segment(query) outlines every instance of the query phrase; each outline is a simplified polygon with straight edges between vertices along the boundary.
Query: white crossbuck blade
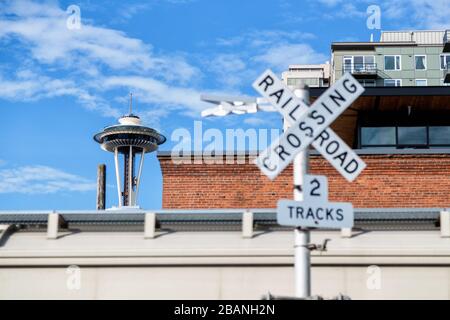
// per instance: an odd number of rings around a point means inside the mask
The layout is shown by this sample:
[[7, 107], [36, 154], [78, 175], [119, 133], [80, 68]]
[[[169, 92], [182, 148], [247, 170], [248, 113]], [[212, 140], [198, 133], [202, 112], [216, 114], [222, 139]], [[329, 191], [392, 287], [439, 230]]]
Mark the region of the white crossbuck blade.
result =
[[274, 107], [263, 98], [254, 98], [242, 96], [224, 96], [206, 95], [202, 95], [200, 100], [212, 103], [218, 105], [215, 107], [206, 109], [201, 112], [201, 117], [218, 116], [225, 116], [231, 113], [236, 114], [255, 113], [259, 110], [273, 112], [277, 111]]
[[221, 102], [217, 107], [204, 110], [201, 114], [203, 117], [215, 115], [213, 116], [224, 116], [230, 114], [228, 113], [240, 114], [251, 113], [255, 113], [257, 112], [257, 108], [256, 103], [250, 104], [242, 104], [236, 103], [232, 104], [227, 102]]
[[349, 181], [353, 181], [366, 166], [364, 162], [328, 127], [335, 119], [363, 93], [364, 89], [359, 82], [348, 73], [344, 74], [335, 84], [324, 92], [309, 108], [304, 101], [297, 98], [291, 90], [268, 69], [254, 82], [253, 87], [275, 107], [292, 125], [284, 134], [259, 155], [255, 162], [262, 172], [271, 179], [275, 178], [285, 169], [298, 153], [306, 149], [311, 144]]

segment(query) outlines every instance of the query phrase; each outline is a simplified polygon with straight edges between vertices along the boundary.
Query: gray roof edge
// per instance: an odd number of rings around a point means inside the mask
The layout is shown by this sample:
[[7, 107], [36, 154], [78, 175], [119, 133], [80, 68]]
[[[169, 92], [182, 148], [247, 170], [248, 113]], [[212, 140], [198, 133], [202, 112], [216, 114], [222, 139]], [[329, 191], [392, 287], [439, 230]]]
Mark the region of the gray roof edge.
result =
[[[0, 211], [0, 221], [2, 216], [40, 216], [47, 215], [50, 213], [57, 213], [66, 216], [75, 215], [80, 216], [87, 215], [106, 216], [115, 217], [113, 216], [142, 215], [146, 213], [154, 213], [162, 216], [166, 214], [183, 216], [184, 215], [208, 215], [239, 214], [249, 211], [256, 214], [275, 213], [277, 208], [239, 208], [229, 209], [223, 208], [225, 209], [179, 209], [135, 210], [116, 210], [112, 211], [108, 210], [60, 210], [46, 211], [4, 210]], [[378, 213], [420, 213], [431, 212], [450, 211], [450, 208], [440, 207], [431, 207], [425, 208], [415, 207], [407, 208], [403, 207], [395, 208], [354, 208], [354, 211], [359, 214]]]

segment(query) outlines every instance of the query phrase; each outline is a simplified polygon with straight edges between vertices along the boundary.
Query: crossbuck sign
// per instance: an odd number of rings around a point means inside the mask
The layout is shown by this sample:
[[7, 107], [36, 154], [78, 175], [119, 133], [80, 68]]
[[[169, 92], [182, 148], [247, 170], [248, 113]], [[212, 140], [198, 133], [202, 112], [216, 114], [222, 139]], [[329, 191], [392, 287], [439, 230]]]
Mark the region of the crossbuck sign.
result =
[[265, 150], [259, 156], [255, 161], [256, 164], [265, 175], [271, 179], [275, 178], [285, 169], [298, 153], [304, 150], [311, 144], [350, 182], [354, 180], [366, 166], [366, 165], [351, 148], [344, 143], [328, 126], [348, 107], [361, 95], [364, 90], [360, 83], [347, 73], [342, 77], [331, 87], [327, 90], [309, 107], [305, 102], [297, 98], [291, 90], [268, 69], [252, 84], [254, 88], [263, 96], [291, 123], [291, 127]]

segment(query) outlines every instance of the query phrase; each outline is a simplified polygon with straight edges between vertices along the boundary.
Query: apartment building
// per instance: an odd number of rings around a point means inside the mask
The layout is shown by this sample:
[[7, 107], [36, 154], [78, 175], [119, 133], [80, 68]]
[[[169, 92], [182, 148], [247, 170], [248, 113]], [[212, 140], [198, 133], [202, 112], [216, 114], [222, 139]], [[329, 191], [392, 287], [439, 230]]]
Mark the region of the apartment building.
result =
[[450, 78], [448, 72], [450, 61], [449, 31], [383, 31], [379, 42], [333, 42], [331, 46], [332, 54], [332, 60], [331, 82], [337, 81], [344, 73], [349, 72], [365, 86], [437, 86], [448, 85]]
[[443, 77], [445, 85], [450, 83], [450, 65], [448, 56], [450, 55], [450, 30], [446, 30], [444, 36], [444, 46], [443, 53], [445, 56], [445, 64], [443, 72]]
[[330, 78], [330, 66], [329, 62], [324, 64], [314, 64], [302, 65], [300, 64], [290, 65], [288, 71], [282, 72], [282, 78], [288, 86], [295, 86], [301, 84], [305, 84], [311, 87], [328, 87]]

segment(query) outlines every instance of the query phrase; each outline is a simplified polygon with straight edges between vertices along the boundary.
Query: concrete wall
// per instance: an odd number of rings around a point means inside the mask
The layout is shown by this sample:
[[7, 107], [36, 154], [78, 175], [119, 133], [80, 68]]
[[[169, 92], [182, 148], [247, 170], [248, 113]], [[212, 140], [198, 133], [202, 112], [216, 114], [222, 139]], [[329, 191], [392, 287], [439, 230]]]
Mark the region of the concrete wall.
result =
[[[154, 239], [146, 239], [143, 232], [119, 232], [115, 231], [87, 232], [60, 232], [57, 239], [47, 239], [45, 232], [15, 232], [3, 241], [0, 247], [0, 299], [119, 299], [258, 299], [269, 291], [273, 294], [289, 296], [293, 295], [294, 232], [290, 231], [256, 232], [252, 238], [243, 238], [242, 232], [213, 230], [209, 231], [173, 232], [158, 230]], [[450, 299], [450, 238], [443, 238], [439, 231], [354, 231], [351, 238], [341, 237], [340, 231], [312, 230], [310, 243], [321, 244], [327, 239], [326, 251], [311, 251], [312, 275], [312, 294], [331, 297], [341, 293], [356, 299]], [[367, 269], [375, 264], [379, 269]]]
[[[271, 293], [277, 295], [293, 295], [293, 266], [253, 266], [181, 267], [166, 266], [162, 267], [81, 267], [81, 286], [79, 290], [69, 290], [66, 285], [68, 277], [65, 268], [0, 268], [0, 299], [260, 299], [263, 294]], [[450, 299], [450, 266], [427, 267], [415, 266], [381, 266], [381, 280], [379, 289], [375, 286], [366, 286], [371, 277], [366, 266], [352, 266], [338, 267], [317, 266], [312, 268], [312, 293], [331, 297], [341, 293], [347, 295], [354, 299]]]

